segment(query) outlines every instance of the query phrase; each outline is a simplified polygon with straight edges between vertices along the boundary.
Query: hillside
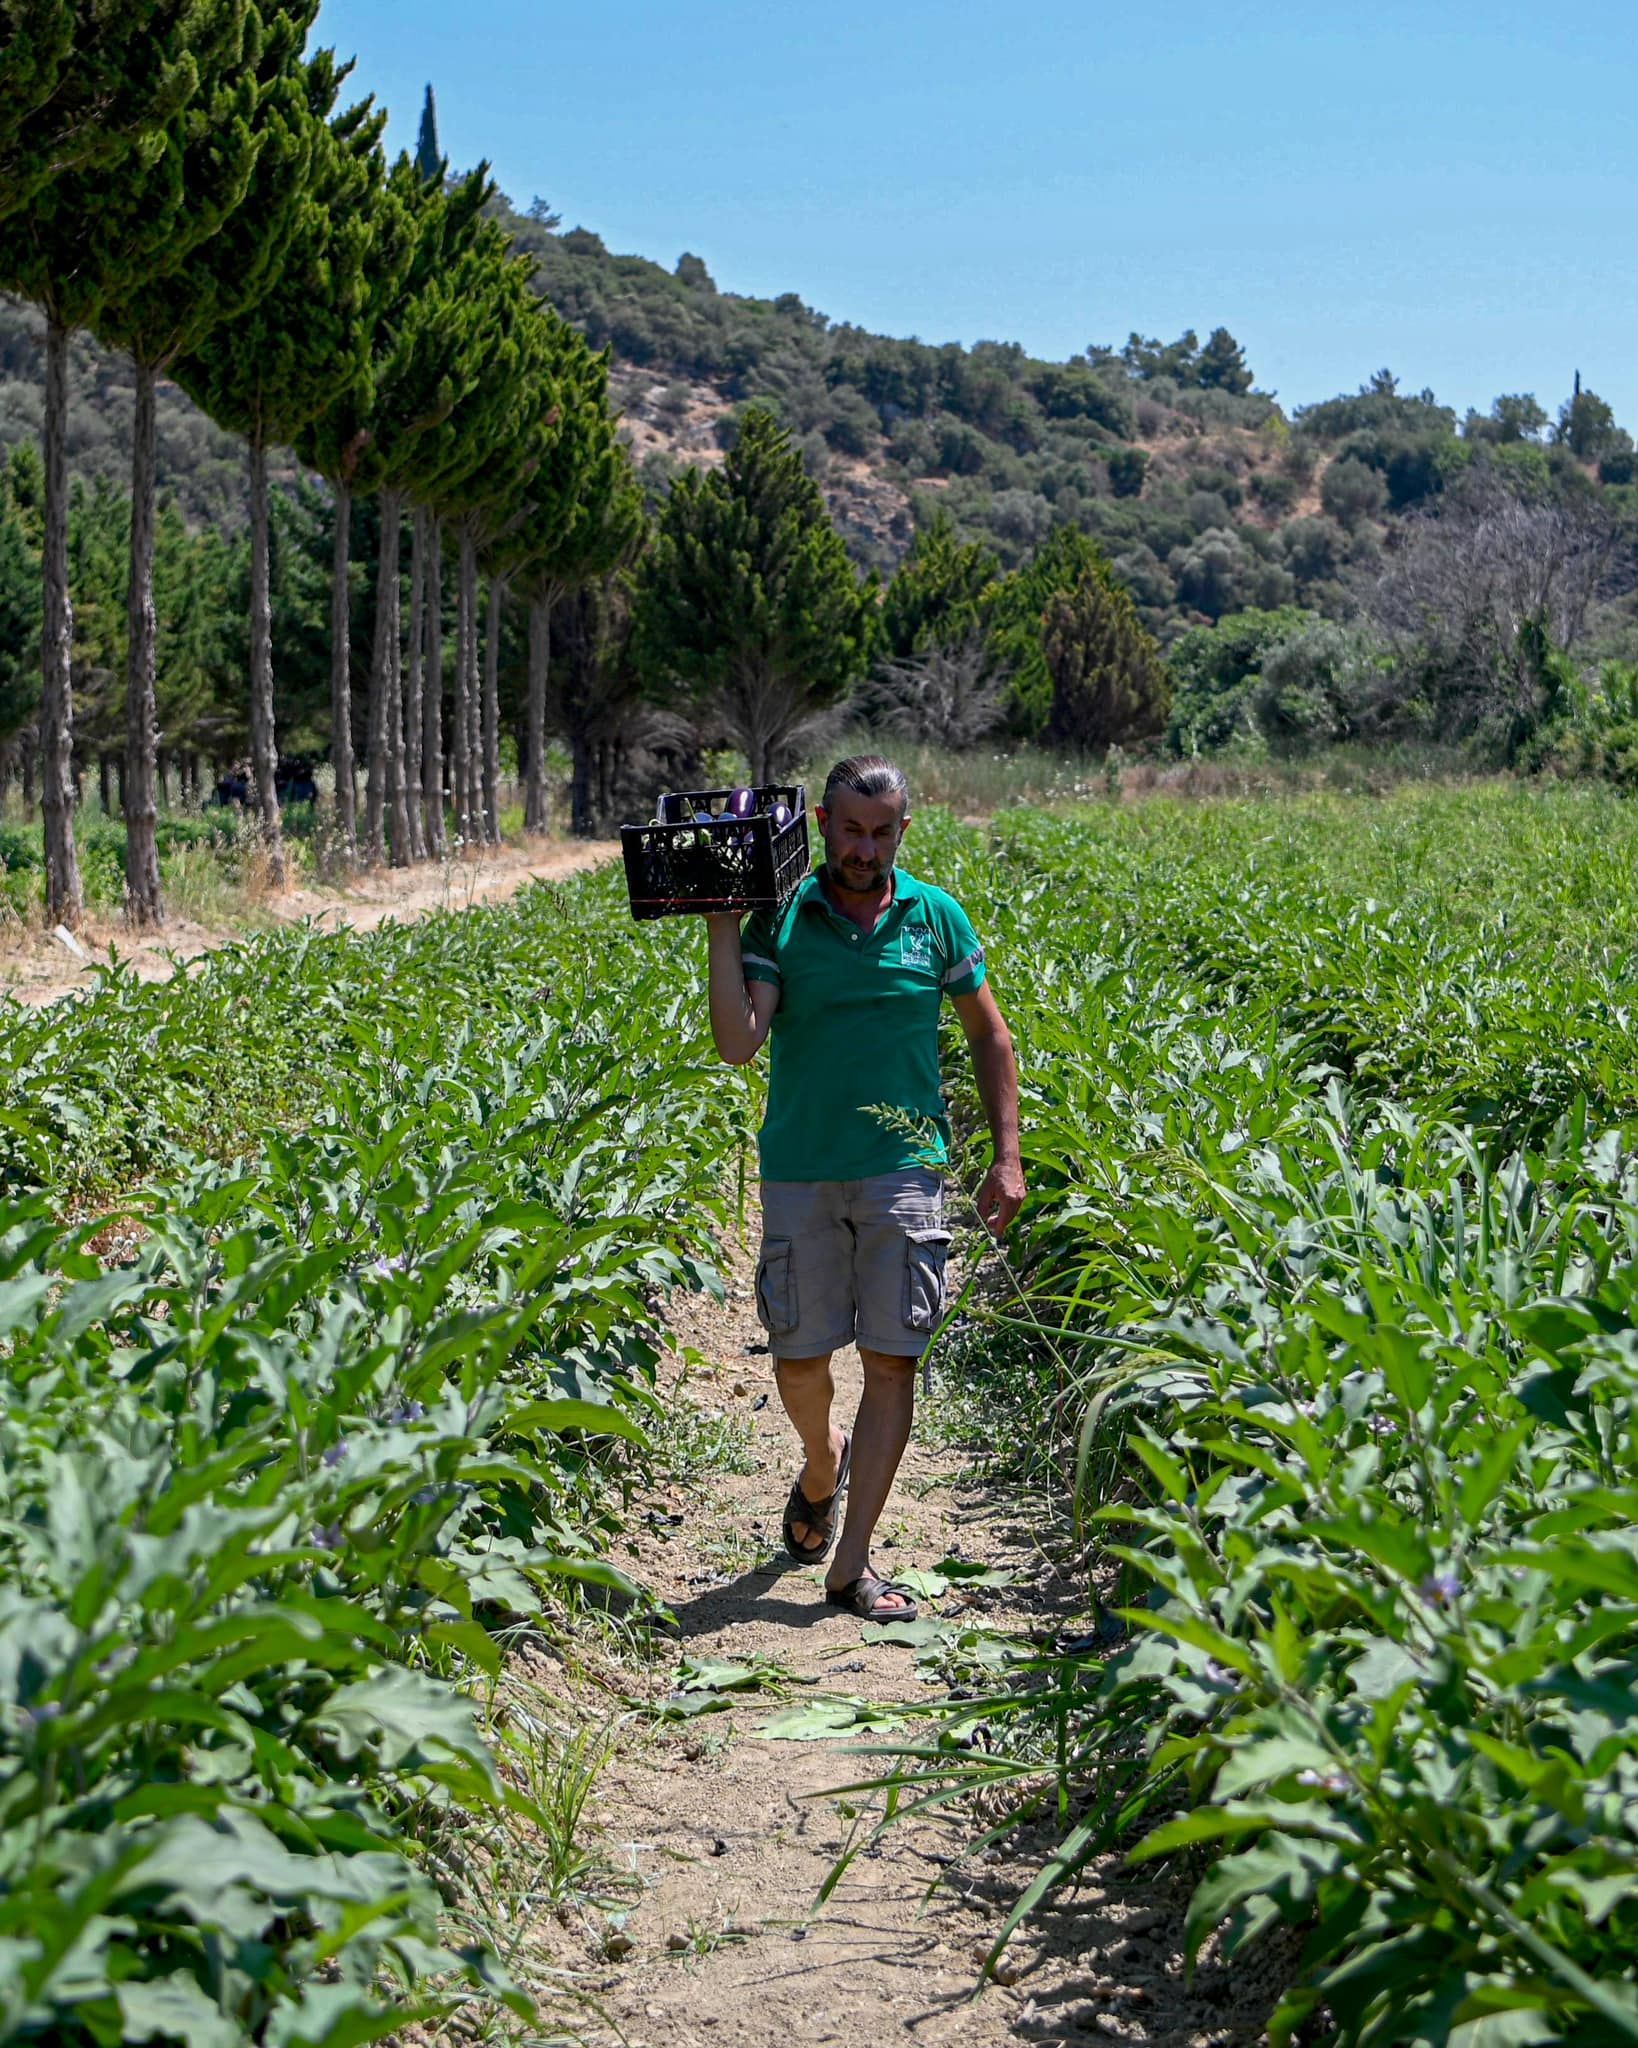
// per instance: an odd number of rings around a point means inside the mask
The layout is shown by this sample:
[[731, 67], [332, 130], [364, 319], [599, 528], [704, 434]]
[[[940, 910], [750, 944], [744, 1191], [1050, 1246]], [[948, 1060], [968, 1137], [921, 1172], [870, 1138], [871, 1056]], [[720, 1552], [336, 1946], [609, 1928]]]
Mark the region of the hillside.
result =
[[[935, 346], [835, 323], [791, 293], [768, 301], [718, 290], [701, 258], [686, 253], [671, 270], [643, 257], [614, 254], [588, 229], [563, 230], [540, 203], [521, 215], [500, 199], [494, 208], [536, 262], [543, 295], [612, 357], [612, 389], [634, 459], [657, 497], [679, 465], [719, 462], [746, 405], [770, 404], [794, 433], [858, 564], [889, 572], [936, 507], [1016, 566], [1059, 524], [1076, 524], [1099, 539], [1150, 627], [1163, 638], [1237, 610], [1295, 604], [1338, 618], [1352, 609], [1351, 588], [1378, 563], [1400, 517], [1429, 503], [1467, 463], [1487, 459], [1544, 488], [1603, 496], [1624, 525], [1634, 524], [1633, 444], [1593, 393], [1575, 391], [1555, 427], [1529, 396], [1500, 397], [1489, 414], [1460, 420], [1430, 392], [1407, 394], [1383, 371], [1358, 392], [1288, 415], [1254, 384], [1253, 371], [1226, 330], [1165, 344], [1133, 334], [1123, 348], [1095, 346], [1065, 363], [1045, 362], [1006, 342]], [[172, 388], [161, 391], [160, 439], [163, 480], [189, 519], [237, 525], [244, 503], [236, 445]], [[78, 475], [123, 478], [131, 399], [124, 367], [84, 340], [75, 345], [70, 459]], [[38, 322], [24, 307], [0, 301], [0, 447], [37, 434], [40, 412]], [[1600, 639], [1625, 653], [1632, 636], [1625, 574]]]

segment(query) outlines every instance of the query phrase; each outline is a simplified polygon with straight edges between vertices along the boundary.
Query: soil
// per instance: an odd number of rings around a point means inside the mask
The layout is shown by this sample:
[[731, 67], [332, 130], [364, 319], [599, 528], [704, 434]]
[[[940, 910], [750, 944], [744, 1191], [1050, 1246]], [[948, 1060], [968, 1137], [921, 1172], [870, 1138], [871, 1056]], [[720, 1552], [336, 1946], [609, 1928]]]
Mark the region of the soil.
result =
[[[366, 870], [345, 885], [297, 887], [259, 898], [251, 907], [254, 922], [264, 925], [309, 922], [325, 929], [371, 930], [388, 920], [409, 922], [436, 912], [505, 900], [530, 882], [573, 874], [619, 856], [618, 841], [533, 842], [482, 849], [449, 863]], [[0, 932], [0, 992], [26, 1004], [43, 1004], [90, 985], [112, 950], [143, 980], [166, 980], [178, 964], [243, 936], [243, 928], [174, 918], [158, 933], [135, 934], [117, 916], [89, 919], [75, 937], [77, 952], [52, 933], [18, 928]]]
[[[937, 1698], [945, 1685], [917, 1671], [914, 1649], [868, 1638], [862, 1622], [821, 1601], [822, 1567], [789, 1565], [778, 1539], [782, 1502], [799, 1461], [752, 1308], [748, 1261], [736, 1252], [726, 1304], [690, 1299], [678, 1313], [676, 1344], [697, 1354], [687, 1369], [669, 1361], [671, 1398], [738, 1422], [747, 1434], [749, 1472], [715, 1471], [641, 1506], [633, 1573], [675, 1613], [676, 1632], [645, 1675], [649, 1706], [617, 1721], [593, 1808], [611, 1861], [632, 1878], [634, 1896], [624, 1923], [591, 1915], [578, 1956], [565, 1958], [588, 1999], [572, 2029], [594, 2048], [799, 2048], [806, 2043], [923, 2043], [948, 2048], [1123, 2042], [1221, 2048], [1259, 2040], [1277, 1991], [1270, 1960], [1230, 1973], [1208, 1956], [1187, 1982], [1180, 1938], [1188, 1881], [1105, 1856], [1015, 1939], [991, 1980], [981, 1967], [1016, 1897], [1036, 1874], [1056, 1832], [1026, 1829], [986, 1852], [968, 1848], [1003, 1809], [901, 1821], [870, 1841], [881, 1795], [838, 1792], [884, 1767], [849, 1747], [857, 1738], [770, 1740], [761, 1732], [777, 1714], [827, 1697], [887, 1704]], [[922, 1617], [950, 1622], [975, 1609], [991, 1629], [1049, 1635], [1074, 1625], [1085, 1577], [1053, 1552], [1046, 1506], [916, 1435], [877, 1534], [878, 1569], [931, 1568], [952, 1555], [1016, 1572], [1012, 1586], [922, 1603]], [[681, 1721], [657, 1717], [685, 1658], [765, 1663], [778, 1675], [759, 1691], [721, 1693], [721, 1709]], [[840, 1414], [849, 1413], [861, 1386], [856, 1353], [836, 1360]], [[849, 1840], [867, 1843], [822, 1907], [819, 1893]]]

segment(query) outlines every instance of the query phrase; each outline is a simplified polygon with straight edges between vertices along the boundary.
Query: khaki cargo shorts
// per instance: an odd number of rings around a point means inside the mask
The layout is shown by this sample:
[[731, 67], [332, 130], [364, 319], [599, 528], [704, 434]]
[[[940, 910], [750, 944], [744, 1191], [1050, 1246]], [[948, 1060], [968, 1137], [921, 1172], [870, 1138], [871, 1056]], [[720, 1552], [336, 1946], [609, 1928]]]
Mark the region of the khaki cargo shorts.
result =
[[763, 1240], [756, 1275], [756, 1307], [775, 1359], [817, 1357], [853, 1343], [889, 1356], [920, 1357], [944, 1311], [950, 1231], [945, 1227], [943, 1176], [924, 1169], [908, 1169], [855, 1181], [763, 1181]]

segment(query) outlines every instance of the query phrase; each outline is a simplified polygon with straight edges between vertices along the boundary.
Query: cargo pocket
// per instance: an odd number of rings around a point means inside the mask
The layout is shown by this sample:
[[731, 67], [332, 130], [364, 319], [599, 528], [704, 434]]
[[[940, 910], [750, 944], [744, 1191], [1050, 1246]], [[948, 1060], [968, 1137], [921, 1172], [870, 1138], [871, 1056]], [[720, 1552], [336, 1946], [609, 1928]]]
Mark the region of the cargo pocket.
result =
[[796, 1328], [798, 1320], [796, 1282], [793, 1263], [793, 1245], [790, 1239], [769, 1239], [764, 1241], [757, 1269], [755, 1287], [757, 1312], [760, 1323], [772, 1335], [788, 1334]]
[[945, 1306], [947, 1261], [952, 1232], [941, 1228], [906, 1229], [905, 1236], [905, 1271], [903, 1321], [906, 1328], [917, 1331], [930, 1331], [936, 1326]]

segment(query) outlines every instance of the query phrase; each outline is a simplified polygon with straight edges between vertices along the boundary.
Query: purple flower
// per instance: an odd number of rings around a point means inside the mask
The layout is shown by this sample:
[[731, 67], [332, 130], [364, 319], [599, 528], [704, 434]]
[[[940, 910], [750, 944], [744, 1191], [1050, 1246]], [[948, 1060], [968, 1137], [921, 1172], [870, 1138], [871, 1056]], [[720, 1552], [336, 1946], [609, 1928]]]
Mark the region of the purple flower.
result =
[[341, 1464], [348, 1454], [349, 1445], [345, 1439], [341, 1439], [326, 1449], [322, 1457], [322, 1463], [326, 1468], [333, 1469]]
[[1297, 1774], [1297, 1783], [1303, 1786], [1322, 1790], [1332, 1794], [1343, 1794], [1351, 1789], [1349, 1779], [1341, 1772], [1321, 1772], [1311, 1769], [1304, 1769]]
[[1462, 1590], [1462, 1583], [1458, 1574], [1448, 1570], [1431, 1575], [1423, 1581], [1419, 1589], [1423, 1597], [1434, 1605], [1447, 1606], [1454, 1604]]
[[1207, 1684], [1221, 1689], [1232, 1690], [1238, 1686], [1238, 1675], [1213, 1659], [1208, 1659], [1204, 1667], [1203, 1676]]
[[60, 1703], [47, 1701], [34, 1708], [23, 1708], [22, 1718], [26, 1726], [31, 1729], [36, 1729], [42, 1724], [60, 1717], [63, 1711]]
[[341, 1547], [342, 1533], [340, 1524], [332, 1524], [316, 1528], [311, 1539], [314, 1547], [326, 1551], [332, 1551]]
[[418, 1401], [410, 1401], [391, 1411], [386, 1419], [391, 1424], [396, 1425], [417, 1422], [424, 1418], [425, 1412], [424, 1406]]
[[412, 1503], [416, 1505], [428, 1505], [433, 1503], [439, 1498], [441, 1489], [436, 1485], [429, 1484], [417, 1490], [411, 1497]]

